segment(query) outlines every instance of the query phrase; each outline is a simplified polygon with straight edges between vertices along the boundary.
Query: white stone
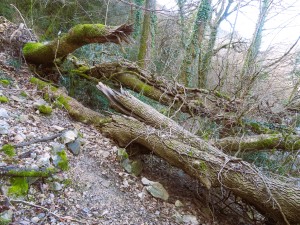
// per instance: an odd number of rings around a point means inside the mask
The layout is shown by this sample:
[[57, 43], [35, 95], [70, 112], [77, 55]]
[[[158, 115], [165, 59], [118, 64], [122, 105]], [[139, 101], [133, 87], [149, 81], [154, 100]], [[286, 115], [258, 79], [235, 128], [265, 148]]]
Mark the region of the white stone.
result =
[[0, 118], [9, 118], [9, 115], [7, 110], [3, 108], [0, 108]]
[[184, 223], [192, 225], [198, 225], [199, 223], [196, 217], [192, 215], [183, 215], [183, 216], [182, 218]]
[[40, 219], [37, 217], [33, 217], [31, 220], [32, 223], [35, 223], [39, 222]]

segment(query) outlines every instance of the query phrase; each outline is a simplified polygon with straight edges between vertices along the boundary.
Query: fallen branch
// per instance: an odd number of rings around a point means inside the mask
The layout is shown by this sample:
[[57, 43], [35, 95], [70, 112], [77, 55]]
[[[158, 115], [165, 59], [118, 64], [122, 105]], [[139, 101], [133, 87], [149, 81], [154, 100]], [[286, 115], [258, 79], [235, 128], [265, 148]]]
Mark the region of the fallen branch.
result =
[[51, 140], [52, 140], [59, 137], [63, 135], [67, 130], [65, 130], [61, 132], [47, 137], [43, 137], [39, 139], [32, 140], [27, 142], [23, 142], [11, 145], [14, 147], [17, 148], [26, 146], [36, 143], [41, 142], [45, 142]]
[[52, 168], [41, 168], [35, 169], [23, 167], [11, 166], [0, 166], [0, 176], [20, 177], [48, 177], [52, 175], [56, 170]]
[[129, 36], [133, 30], [133, 26], [125, 24], [117, 27], [111, 27], [100, 24], [79, 24], [70, 29], [68, 33], [58, 37], [58, 38], [48, 43], [36, 43], [30, 42], [26, 43], [23, 49], [23, 53], [25, 58], [27, 62], [34, 64], [49, 64], [53, 63], [55, 59], [63, 58], [77, 49], [87, 44], [96, 43], [105, 43], [110, 42], [120, 44], [123, 42], [129, 43]]

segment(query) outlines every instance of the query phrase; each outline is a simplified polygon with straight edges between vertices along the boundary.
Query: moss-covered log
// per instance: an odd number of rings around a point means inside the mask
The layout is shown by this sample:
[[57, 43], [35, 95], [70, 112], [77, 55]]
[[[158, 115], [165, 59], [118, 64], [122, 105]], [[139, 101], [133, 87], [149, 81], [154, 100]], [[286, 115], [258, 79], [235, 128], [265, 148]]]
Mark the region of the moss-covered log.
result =
[[13, 166], [1, 166], [0, 169], [0, 176], [20, 177], [48, 177], [55, 173], [57, 171], [53, 168], [44, 168], [36, 169], [28, 168], [24, 168]]
[[37, 64], [51, 64], [55, 60], [66, 56], [84, 45], [94, 43], [103, 43], [110, 42], [114, 43], [119, 44], [123, 41], [125, 42], [129, 42], [128, 36], [130, 35], [133, 30], [132, 25], [123, 25], [116, 27], [111, 27], [100, 24], [79, 24], [70, 29], [69, 32], [48, 43], [42, 43], [30, 42], [26, 43], [23, 49], [24, 56], [26, 60], [30, 63]]
[[297, 150], [300, 148], [300, 137], [296, 135], [290, 135], [284, 136], [281, 134], [264, 134], [260, 135], [256, 135], [240, 137], [228, 137], [214, 141], [213, 144], [219, 148], [227, 152], [234, 151], [256, 151], [270, 149], [279, 149], [288, 151]]
[[39, 89], [44, 91], [46, 100], [47, 100], [51, 99], [55, 101], [54, 103], [59, 107], [64, 107], [69, 113], [73, 118], [79, 121], [97, 126], [102, 126], [100, 125], [111, 120], [109, 117], [106, 117], [97, 112], [85, 107], [77, 101], [74, 99], [70, 97], [62, 90], [52, 86], [48, 83], [40, 80], [36, 78], [31, 78], [31, 83], [36, 84]]

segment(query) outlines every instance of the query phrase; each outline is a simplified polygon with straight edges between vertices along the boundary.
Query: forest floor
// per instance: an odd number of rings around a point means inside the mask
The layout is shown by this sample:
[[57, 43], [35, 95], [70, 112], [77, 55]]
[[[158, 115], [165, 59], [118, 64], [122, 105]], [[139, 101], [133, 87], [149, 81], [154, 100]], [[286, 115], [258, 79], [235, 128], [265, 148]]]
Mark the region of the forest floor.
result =
[[[0, 56], [0, 78], [10, 80], [10, 86], [0, 86], [0, 95], [8, 96], [9, 102], [0, 104], [0, 110], [8, 112], [0, 120], [9, 126], [8, 134], [0, 135], [0, 146], [9, 143], [15, 143], [32, 140], [57, 134], [61, 129], [72, 129], [78, 131], [82, 137], [82, 143], [80, 154], [76, 157], [68, 151], [69, 170], [57, 174], [50, 178], [32, 180], [27, 195], [21, 198], [19, 202], [13, 201], [14, 198], [7, 198], [7, 190], [10, 184], [7, 177], [0, 177], [1, 195], [2, 200], [9, 199], [9, 207], [13, 214], [11, 224], [19, 225], [36, 224], [137, 224], [244, 224], [243, 220], [213, 212], [206, 201], [207, 196], [201, 195], [201, 186], [179, 170], [173, 168], [163, 161], [152, 155], [143, 156], [144, 169], [141, 175], [137, 177], [126, 172], [121, 165], [117, 155], [119, 147], [111, 140], [105, 137], [94, 127], [72, 120], [66, 110], [55, 108], [50, 116], [43, 115], [34, 107], [34, 103], [42, 98], [41, 93], [28, 81], [33, 75], [25, 65], [18, 68], [10, 65], [5, 55]], [[4, 154], [0, 151], [0, 166], [17, 165], [39, 165], [49, 159], [53, 143], [59, 142], [58, 138], [45, 142], [41, 142], [18, 148], [17, 154], [12, 160], [8, 160]], [[152, 197], [146, 190], [141, 181], [143, 177], [153, 181], [161, 182], [171, 197], [166, 201]], [[30, 152], [29, 156], [19, 157], [26, 152]]]

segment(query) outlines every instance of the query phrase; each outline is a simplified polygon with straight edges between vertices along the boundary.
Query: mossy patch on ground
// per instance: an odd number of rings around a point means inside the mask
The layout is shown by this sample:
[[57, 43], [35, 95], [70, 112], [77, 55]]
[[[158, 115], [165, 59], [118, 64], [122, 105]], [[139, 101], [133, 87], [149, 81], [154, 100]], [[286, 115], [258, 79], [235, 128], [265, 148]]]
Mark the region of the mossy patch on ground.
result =
[[52, 107], [50, 106], [44, 105], [40, 105], [39, 107], [38, 105], [38, 110], [43, 114], [47, 115], [51, 115], [52, 111]]
[[9, 102], [9, 99], [5, 96], [1, 95], [0, 98], [0, 103], [5, 103]]
[[1, 84], [6, 87], [7, 86], [10, 84], [10, 81], [5, 79], [1, 79], [0, 81], [0, 85]]
[[65, 171], [69, 169], [68, 160], [66, 152], [63, 150], [59, 152], [57, 152], [57, 154], [60, 158], [60, 160], [57, 165], [61, 170]]
[[26, 177], [17, 177], [15, 178], [11, 178], [11, 185], [8, 191], [8, 193], [10, 196], [14, 196], [18, 197], [21, 196], [25, 196], [27, 194], [29, 186]]
[[3, 151], [7, 156], [11, 157], [15, 156], [15, 150], [14, 146], [13, 146], [9, 144], [6, 144], [2, 146], [1, 151]]

